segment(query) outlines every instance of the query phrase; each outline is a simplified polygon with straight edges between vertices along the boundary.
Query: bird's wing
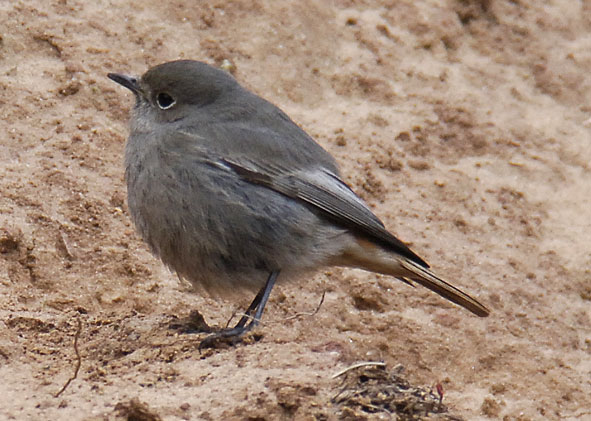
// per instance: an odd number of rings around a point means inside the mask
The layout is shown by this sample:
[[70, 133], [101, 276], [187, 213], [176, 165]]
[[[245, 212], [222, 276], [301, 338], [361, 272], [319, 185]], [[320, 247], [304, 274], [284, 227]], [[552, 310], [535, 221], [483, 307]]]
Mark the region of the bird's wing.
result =
[[[298, 131], [289, 139], [279, 142], [274, 132], [266, 130], [258, 130], [226, 124], [221, 129], [219, 126], [201, 127], [197, 130], [178, 130], [175, 136], [168, 136], [169, 141], [173, 140], [179, 144], [172, 150], [181, 151], [190, 156], [206, 156], [211, 165], [229, 168], [248, 182], [266, 187], [284, 195], [305, 203], [317, 209], [326, 217], [343, 226], [407, 258], [427, 269], [429, 265], [386, 229], [383, 224], [364, 203], [338, 175], [338, 170], [330, 155], [300, 129], [301, 136], [296, 136]], [[299, 148], [293, 148], [300, 141]]]
[[225, 163], [244, 179], [252, 183], [265, 186], [287, 196], [304, 202], [318, 209], [328, 218], [404, 256], [423, 267], [429, 267], [427, 263], [413, 252], [402, 242], [386, 230], [382, 222], [378, 219], [361, 199], [335, 174], [322, 168], [309, 168], [292, 171], [274, 166], [256, 163], [244, 158], [222, 158]]

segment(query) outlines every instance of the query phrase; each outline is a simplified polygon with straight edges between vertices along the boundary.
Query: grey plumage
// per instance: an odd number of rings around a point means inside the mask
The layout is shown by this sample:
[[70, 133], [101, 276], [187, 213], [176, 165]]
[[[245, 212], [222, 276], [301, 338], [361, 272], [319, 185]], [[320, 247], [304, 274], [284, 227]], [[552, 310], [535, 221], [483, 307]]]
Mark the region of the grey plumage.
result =
[[434, 275], [423, 260], [385, 229], [384, 225], [342, 180], [334, 159], [277, 107], [243, 88], [227, 73], [197, 61], [176, 61], [153, 67], [139, 80], [116, 74], [108, 76], [135, 92], [136, 101], [131, 120], [131, 132], [126, 148], [125, 159], [129, 209], [140, 234], [165, 264], [196, 285], [214, 291], [261, 288], [269, 273], [282, 271], [279, 279], [288, 278], [328, 265], [352, 266], [392, 275], [405, 281], [416, 280], [448, 299], [461, 305], [480, 316], [488, 316], [488, 310], [475, 300]]

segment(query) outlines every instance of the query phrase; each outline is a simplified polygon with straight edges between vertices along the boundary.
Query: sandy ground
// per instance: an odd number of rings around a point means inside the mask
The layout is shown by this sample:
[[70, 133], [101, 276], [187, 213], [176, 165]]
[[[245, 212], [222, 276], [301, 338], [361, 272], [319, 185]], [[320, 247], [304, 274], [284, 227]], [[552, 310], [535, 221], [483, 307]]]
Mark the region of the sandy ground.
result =
[[[591, 2], [587, 0], [305, 1], [246, 0], [233, 2], [30, 0], [0, 1], [0, 420], [340, 419], [348, 415], [334, 399], [343, 384], [331, 375], [358, 361], [384, 361], [389, 371], [401, 363], [408, 381], [428, 389], [440, 383], [449, 412], [466, 420], [591, 420], [591, 86]], [[389, 278], [354, 270], [328, 269], [299, 284], [283, 284], [273, 292], [257, 342], [200, 354], [196, 348], [200, 336], [177, 334], [168, 324], [197, 308], [210, 324], [222, 325], [252, 299], [218, 301], [191, 292], [151, 256], [134, 231], [127, 213], [122, 158], [132, 95], [106, 78], [111, 71], [141, 74], [150, 66], [177, 58], [193, 58], [219, 65], [225, 58], [235, 65], [236, 79], [285, 110], [339, 160], [347, 180], [391, 230], [431, 263], [435, 270], [482, 300], [493, 312], [488, 319], [477, 318], [421, 288], [414, 289]], [[76, 370], [77, 359], [73, 343], [76, 336], [81, 365], [77, 376], [58, 398], [53, 397]], [[316, 308], [324, 290], [327, 297], [316, 316], [289, 317]], [[367, 414], [367, 419], [390, 419], [388, 414]], [[139, 400], [144, 411], [129, 410]]]

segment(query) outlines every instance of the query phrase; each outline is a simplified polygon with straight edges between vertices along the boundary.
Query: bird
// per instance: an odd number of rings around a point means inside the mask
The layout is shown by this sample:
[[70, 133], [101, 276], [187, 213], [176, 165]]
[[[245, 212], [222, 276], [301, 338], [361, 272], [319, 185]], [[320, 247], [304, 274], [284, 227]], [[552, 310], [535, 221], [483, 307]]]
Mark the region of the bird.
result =
[[135, 100], [130, 119], [130, 133], [125, 148], [125, 174], [130, 215], [139, 233], [154, 255], [182, 278], [212, 294], [249, 290], [257, 293], [243, 316], [234, 327], [221, 329], [205, 338], [200, 345], [209, 346], [220, 340], [238, 341], [260, 321], [270, 294], [277, 280], [297, 280], [324, 267], [337, 266], [355, 268], [391, 276], [410, 285], [419, 284], [480, 317], [488, 316], [490, 311], [477, 300], [435, 274], [427, 263], [386, 228], [365, 202], [345, 182], [335, 159], [281, 109], [242, 86], [230, 73], [197, 60], [177, 60], [154, 66], [140, 77], [110, 72], [107, 77], [133, 92]]

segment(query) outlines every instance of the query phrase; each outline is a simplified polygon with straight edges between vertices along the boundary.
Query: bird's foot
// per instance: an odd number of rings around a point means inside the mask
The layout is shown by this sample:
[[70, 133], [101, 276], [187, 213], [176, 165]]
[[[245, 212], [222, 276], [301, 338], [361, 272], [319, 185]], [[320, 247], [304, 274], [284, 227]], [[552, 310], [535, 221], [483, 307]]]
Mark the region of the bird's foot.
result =
[[242, 342], [255, 342], [261, 339], [263, 335], [257, 334], [247, 335], [256, 324], [252, 322], [245, 326], [238, 326], [231, 328], [222, 329], [209, 335], [202, 340], [199, 345], [199, 350], [210, 348], [216, 348], [226, 346], [232, 346]]
[[248, 324], [244, 324], [245, 319], [238, 323], [235, 327], [219, 329], [209, 326], [202, 315], [198, 311], [194, 310], [186, 317], [181, 319], [175, 318], [175, 320], [169, 324], [169, 328], [177, 331], [182, 334], [189, 334], [210, 333], [199, 343], [199, 350], [210, 348], [217, 348], [227, 346], [232, 346], [242, 342], [252, 343], [261, 339], [262, 335], [258, 334], [247, 335], [253, 328], [257, 324], [252, 321]]

